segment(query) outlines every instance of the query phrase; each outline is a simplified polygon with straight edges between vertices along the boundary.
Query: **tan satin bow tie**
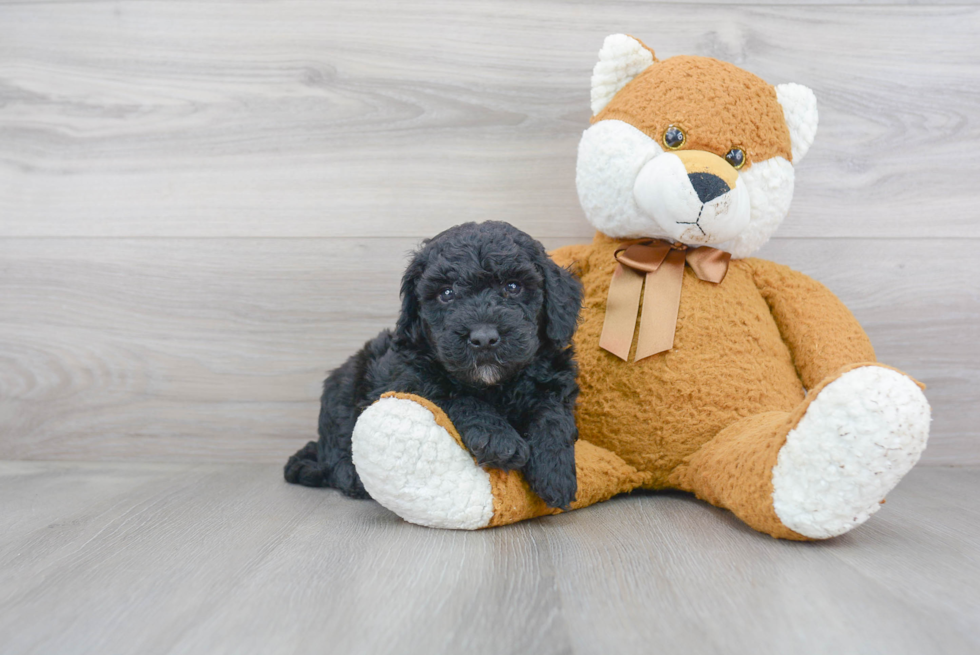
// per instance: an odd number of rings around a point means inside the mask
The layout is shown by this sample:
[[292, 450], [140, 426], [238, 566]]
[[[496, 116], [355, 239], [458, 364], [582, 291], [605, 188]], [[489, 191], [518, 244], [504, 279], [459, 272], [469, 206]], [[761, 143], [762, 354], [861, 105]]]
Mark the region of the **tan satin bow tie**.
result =
[[616, 250], [615, 257], [618, 262], [610, 284], [604, 323], [599, 346], [626, 361], [632, 342], [645, 274], [646, 281], [635, 361], [673, 348], [685, 261], [700, 280], [718, 284], [726, 277], [731, 254], [708, 246], [693, 248], [660, 240], [648, 240]]

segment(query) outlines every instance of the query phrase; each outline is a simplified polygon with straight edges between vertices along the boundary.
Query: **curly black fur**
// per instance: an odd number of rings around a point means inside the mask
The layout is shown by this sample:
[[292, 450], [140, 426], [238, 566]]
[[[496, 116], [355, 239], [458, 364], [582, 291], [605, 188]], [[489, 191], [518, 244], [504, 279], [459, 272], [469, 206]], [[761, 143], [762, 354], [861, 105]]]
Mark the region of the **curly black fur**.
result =
[[573, 450], [577, 435], [573, 412], [577, 393], [575, 360], [571, 343], [581, 303], [581, 286], [575, 277], [552, 262], [539, 242], [503, 221], [458, 225], [422, 243], [407, 269], [401, 285], [402, 310], [394, 331], [385, 330], [326, 378], [321, 404], [318, 442], [311, 442], [289, 459], [285, 467], [286, 481], [312, 486], [335, 487], [351, 497], [368, 498], [351, 461], [351, 432], [360, 413], [387, 391], [407, 392], [427, 398], [444, 410], [481, 466], [521, 470], [532, 489], [551, 507], [567, 508], [578, 491]]

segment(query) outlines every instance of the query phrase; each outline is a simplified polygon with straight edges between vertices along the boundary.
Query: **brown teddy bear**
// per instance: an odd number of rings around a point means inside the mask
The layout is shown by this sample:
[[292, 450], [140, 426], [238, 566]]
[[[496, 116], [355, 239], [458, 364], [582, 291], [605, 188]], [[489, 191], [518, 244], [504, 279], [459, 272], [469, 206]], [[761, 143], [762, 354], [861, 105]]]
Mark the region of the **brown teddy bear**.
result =
[[[708, 57], [679, 56], [659, 62], [649, 48], [630, 36], [616, 34], [605, 39], [592, 79], [592, 125], [583, 134], [578, 153], [577, 186], [586, 217], [598, 231], [591, 244], [560, 248], [552, 257], [581, 277], [585, 294], [575, 345], [580, 365], [576, 455], [578, 494], [572, 508], [584, 507], [637, 488], [683, 490], [733, 512], [753, 528], [776, 537], [800, 540], [833, 537], [863, 523], [919, 458], [928, 438], [930, 409], [918, 383], [901, 372], [877, 363], [868, 338], [849, 310], [826, 287], [784, 266], [748, 257], [766, 242], [787, 214], [793, 191], [794, 169], [812, 144], [817, 124], [816, 100], [808, 88], [794, 84], [774, 86], [735, 66]], [[421, 398], [392, 393], [362, 413], [353, 435], [353, 459], [364, 485], [376, 500], [408, 521], [435, 527], [477, 529], [559, 512], [533, 495], [518, 473], [478, 468], [442, 410]]]

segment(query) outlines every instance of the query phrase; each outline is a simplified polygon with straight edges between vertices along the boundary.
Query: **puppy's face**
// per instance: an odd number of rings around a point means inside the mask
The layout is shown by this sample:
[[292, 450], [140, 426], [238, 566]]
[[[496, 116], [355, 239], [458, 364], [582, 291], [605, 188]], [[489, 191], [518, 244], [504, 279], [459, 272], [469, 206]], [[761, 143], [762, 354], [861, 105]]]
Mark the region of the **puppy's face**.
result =
[[536, 356], [544, 340], [550, 340], [549, 319], [559, 327], [549, 308], [549, 290], [559, 283], [565, 291], [564, 308], [567, 337], [570, 341], [580, 302], [577, 282], [549, 260], [540, 244], [510, 225], [490, 222], [457, 226], [431, 240], [417, 253], [403, 280], [403, 310], [398, 332], [413, 341], [423, 340], [448, 373], [458, 380], [471, 386], [486, 387], [500, 383], [527, 366]]
[[478, 386], [491, 386], [507, 378], [530, 363], [539, 347], [538, 329], [543, 300], [542, 277], [524, 253], [509, 252], [491, 239], [460, 250], [443, 250], [430, 262], [418, 283], [417, 291], [420, 302], [420, 314], [427, 339], [440, 362], [448, 372], [461, 381]]

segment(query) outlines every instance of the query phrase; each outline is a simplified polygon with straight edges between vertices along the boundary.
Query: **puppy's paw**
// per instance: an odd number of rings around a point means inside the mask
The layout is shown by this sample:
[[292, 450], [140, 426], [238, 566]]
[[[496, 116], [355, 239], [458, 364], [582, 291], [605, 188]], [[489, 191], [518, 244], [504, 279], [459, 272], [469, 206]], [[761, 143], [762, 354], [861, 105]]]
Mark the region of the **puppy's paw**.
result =
[[543, 501], [550, 507], [561, 509], [565, 511], [569, 510], [571, 505], [575, 500], [577, 492], [577, 479], [573, 476], [559, 476], [547, 482], [544, 486], [537, 489], [532, 488]]
[[465, 444], [476, 459], [478, 464], [482, 467], [510, 470], [521, 468], [527, 463], [530, 453], [530, 449], [527, 442], [508, 424], [503, 426], [477, 426], [471, 427], [461, 436]]
[[524, 476], [530, 487], [548, 506], [568, 511], [577, 494], [577, 480], [574, 456], [574, 445], [560, 450], [533, 448], [527, 464], [523, 471]]

